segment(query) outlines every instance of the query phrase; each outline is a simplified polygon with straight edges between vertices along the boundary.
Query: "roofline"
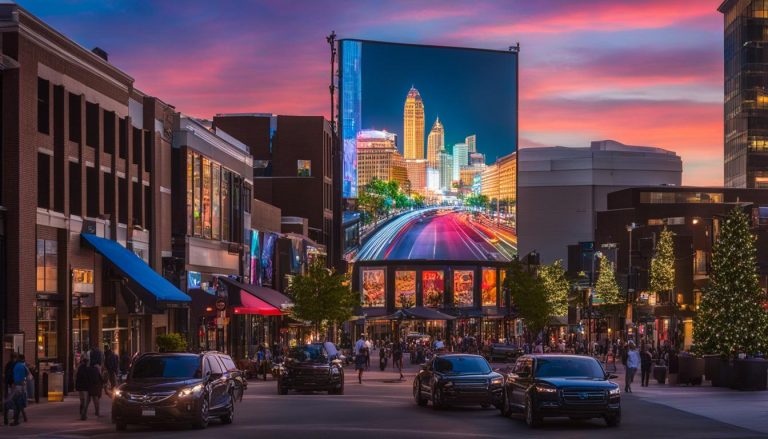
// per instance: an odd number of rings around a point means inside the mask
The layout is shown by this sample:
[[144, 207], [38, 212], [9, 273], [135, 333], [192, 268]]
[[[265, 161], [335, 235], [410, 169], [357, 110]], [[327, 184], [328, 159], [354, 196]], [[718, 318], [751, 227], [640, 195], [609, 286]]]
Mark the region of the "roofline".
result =
[[459, 46], [440, 45], [432, 44], [409, 43], [374, 40], [351, 38], [343, 38], [338, 40], [339, 42], [350, 41], [369, 43], [404, 46], [419, 47], [446, 49], [455, 49], [479, 51], [510, 54], [517, 56], [518, 52], [507, 50], [496, 49], [478, 48]]
[[717, 9], [719, 12], [724, 13], [737, 1], [735, 0], [724, 0]]

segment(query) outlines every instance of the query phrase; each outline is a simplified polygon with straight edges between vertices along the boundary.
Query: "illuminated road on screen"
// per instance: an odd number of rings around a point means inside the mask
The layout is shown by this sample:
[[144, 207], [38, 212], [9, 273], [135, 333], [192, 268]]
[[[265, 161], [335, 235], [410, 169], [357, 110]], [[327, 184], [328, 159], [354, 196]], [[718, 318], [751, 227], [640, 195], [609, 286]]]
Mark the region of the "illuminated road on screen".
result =
[[419, 260], [506, 261], [511, 260], [516, 250], [516, 238], [511, 230], [494, 226], [491, 221], [480, 217], [476, 218], [464, 211], [458, 210], [431, 211], [424, 214], [417, 212], [401, 220], [396, 224], [391, 224], [376, 233], [361, 249], [358, 260]]

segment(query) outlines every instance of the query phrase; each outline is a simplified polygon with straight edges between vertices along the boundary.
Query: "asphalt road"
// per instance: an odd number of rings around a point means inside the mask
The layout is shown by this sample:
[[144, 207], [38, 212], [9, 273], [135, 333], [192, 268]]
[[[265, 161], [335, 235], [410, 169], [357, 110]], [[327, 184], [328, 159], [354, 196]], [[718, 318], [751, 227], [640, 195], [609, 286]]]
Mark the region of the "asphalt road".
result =
[[467, 213], [457, 212], [449, 212], [426, 217], [413, 223], [392, 241], [384, 254], [384, 259], [391, 260], [411, 260], [416, 259], [437, 260], [509, 260], [482, 232], [470, 224]]
[[[405, 381], [400, 382], [391, 370], [366, 372], [363, 385], [359, 385], [351, 368], [347, 374], [345, 395], [333, 396], [324, 393], [277, 395], [275, 381], [252, 381], [242, 403], [237, 404], [234, 425], [213, 423], [205, 430], [193, 430], [182, 428], [151, 428], [131, 425], [126, 432], [116, 432], [109, 422], [109, 410], [104, 410], [104, 417], [81, 422], [76, 419], [76, 402], [73, 398], [63, 405], [30, 408], [30, 423], [17, 427], [0, 427], [0, 437], [54, 437], [151, 438], [174, 437], [194, 438], [225, 437], [231, 438], [250, 437], [281, 438], [398, 438], [511, 437], [606, 438], [739, 438], [764, 437], [757, 433], [650, 402], [631, 395], [623, 395], [623, 422], [618, 428], [607, 428], [602, 420], [580, 421], [548, 420], [542, 428], [529, 429], [520, 418], [503, 418], [497, 410], [477, 407], [457, 408], [435, 411], [430, 407], [418, 407], [412, 399], [411, 392], [414, 370], [407, 372]], [[64, 414], [46, 414], [45, 410], [65, 410]]]

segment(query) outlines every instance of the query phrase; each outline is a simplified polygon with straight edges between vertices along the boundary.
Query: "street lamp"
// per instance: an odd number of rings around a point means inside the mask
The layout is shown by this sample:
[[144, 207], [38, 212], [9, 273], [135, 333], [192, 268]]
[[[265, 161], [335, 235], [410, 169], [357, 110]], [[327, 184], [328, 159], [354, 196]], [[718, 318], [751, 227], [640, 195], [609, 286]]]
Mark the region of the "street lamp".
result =
[[[629, 320], [624, 324], [627, 328], [627, 339], [629, 339], [629, 327], [633, 322], [633, 317], [634, 289], [631, 285], [632, 275], [632, 231], [640, 227], [640, 226], [633, 222], [626, 226], [628, 234], [629, 241], [628, 248], [628, 263], [627, 282], [626, 305], [627, 309], [626, 314]], [[629, 300], [631, 296], [633, 300]], [[634, 332], [633, 337], [634, 339]]]
[[587, 305], [587, 318], [588, 322], [587, 329], [587, 353], [592, 352], [591, 332], [592, 312], [592, 305], [595, 287], [596, 286], [595, 265], [595, 260], [603, 257], [603, 253], [599, 251], [595, 251], [593, 255], [591, 263], [592, 263], [592, 267], [590, 275], [591, 279], [591, 287], [589, 291], [589, 295]]

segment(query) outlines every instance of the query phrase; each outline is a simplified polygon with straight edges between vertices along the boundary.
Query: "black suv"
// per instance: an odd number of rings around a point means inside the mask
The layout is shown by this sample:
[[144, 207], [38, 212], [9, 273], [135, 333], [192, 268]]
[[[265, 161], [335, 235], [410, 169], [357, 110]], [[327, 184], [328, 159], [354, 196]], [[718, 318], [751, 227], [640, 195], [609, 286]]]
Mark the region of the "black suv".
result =
[[422, 366], [413, 383], [413, 396], [418, 405], [425, 406], [431, 400], [434, 408], [438, 409], [451, 405], [469, 405], [478, 404], [485, 408], [492, 406], [501, 407], [502, 395], [503, 376], [492, 370], [486, 359], [478, 355], [462, 354], [443, 354], [435, 357]]
[[619, 385], [609, 380], [617, 377], [606, 374], [600, 363], [592, 357], [569, 355], [541, 355], [524, 355], [518, 359], [512, 372], [506, 377], [504, 388], [502, 414], [508, 416], [515, 412], [524, 412], [526, 423], [532, 427], [539, 425], [545, 417], [567, 417], [574, 419], [604, 418], [608, 426], [618, 426], [621, 420], [620, 390]]
[[137, 358], [132, 365], [126, 382], [116, 389], [113, 397], [112, 420], [118, 430], [125, 430], [128, 424], [164, 424], [169, 423], [188, 424], [196, 428], [205, 428], [210, 420], [218, 418], [224, 424], [233, 423], [236, 385], [219, 353], [190, 354], [186, 353], [146, 353]]
[[277, 390], [279, 395], [286, 395], [289, 390], [308, 391], [326, 391], [330, 394], [344, 394], [344, 371], [341, 356], [333, 343], [327, 342], [317, 342], [295, 347], [291, 349], [283, 362], [278, 368]]

